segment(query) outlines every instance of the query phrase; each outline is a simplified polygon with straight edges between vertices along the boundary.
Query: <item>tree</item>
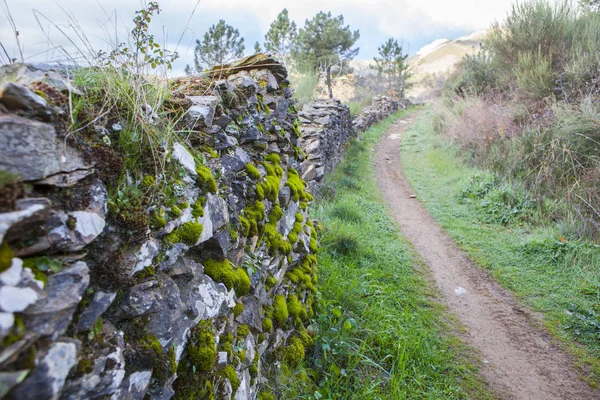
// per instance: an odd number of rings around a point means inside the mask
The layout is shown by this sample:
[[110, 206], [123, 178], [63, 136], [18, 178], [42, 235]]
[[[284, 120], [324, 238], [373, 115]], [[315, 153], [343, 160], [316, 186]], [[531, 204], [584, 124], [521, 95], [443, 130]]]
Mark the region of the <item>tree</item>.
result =
[[[196, 44], [194, 57], [195, 71], [202, 71], [216, 65], [224, 64], [242, 56], [245, 49], [244, 42], [244, 38], [240, 38], [239, 31], [226, 23], [224, 20], [220, 20], [217, 24], [210, 27], [208, 32], [205, 33], [202, 41], [196, 39]], [[191, 68], [187, 65], [186, 72], [191, 72]]]
[[408, 66], [406, 62], [408, 55], [403, 53], [403, 49], [401, 44], [396, 40], [391, 38], [378, 48], [379, 57], [373, 57], [379, 74], [385, 77], [387, 81], [388, 90], [391, 94], [403, 98], [404, 92], [406, 85], [406, 81], [408, 77]]
[[290, 21], [287, 9], [283, 9], [279, 14], [275, 20], [271, 25], [265, 37], [265, 42], [264, 44], [266, 51], [274, 53], [284, 64], [288, 64], [290, 52], [297, 36], [297, 27], [294, 21]]
[[255, 54], [263, 53], [262, 52], [262, 50], [259, 42], [257, 40], [254, 45], [254, 50]]
[[344, 26], [344, 19], [342, 15], [336, 17], [332, 17], [331, 13], [320, 12], [311, 20], [306, 20], [304, 27], [299, 30], [296, 45], [293, 50], [294, 59], [301, 65], [303, 64], [315, 70], [320, 69], [326, 72], [326, 80], [329, 94], [329, 98], [333, 98], [331, 74], [332, 66], [339, 65], [341, 71], [347, 62], [355, 57], [359, 53], [359, 48], [352, 49], [352, 47], [358, 39], [360, 35], [358, 30], [352, 32], [348, 26]]

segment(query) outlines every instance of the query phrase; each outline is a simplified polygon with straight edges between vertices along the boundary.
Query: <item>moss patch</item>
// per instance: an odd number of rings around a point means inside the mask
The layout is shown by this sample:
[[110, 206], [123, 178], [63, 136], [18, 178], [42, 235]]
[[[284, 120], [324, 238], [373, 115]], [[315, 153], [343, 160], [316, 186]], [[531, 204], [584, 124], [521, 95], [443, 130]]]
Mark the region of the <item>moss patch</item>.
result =
[[287, 320], [289, 316], [286, 299], [284, 295], [276, 295], [273, 302], [273, 309], [274, 307], [273, 317], [279, 325], [284, 325]]
[[217, 191], [217, 185], [211, 170], [207, 167], [202, 165], [196, 170], [197, 174], [197, 184], [203, 191], [215, 194]]
[[248, 275], [244, 269], [240, 268], [235, 269], [230, 261], [226, 260], [208, 260], [204, 262], [204, 272], [215, 281], [223, 283], [227, 288], [229, 290], [233, 288], [239, 297], [246, 295], [250, 289], [250, 280]]
[[12, 260], [14, 257], [14, 253], [6, 242], [4, 242], [0, 247], [0, 272], [3, 272], [7, 270], [12, 264]]

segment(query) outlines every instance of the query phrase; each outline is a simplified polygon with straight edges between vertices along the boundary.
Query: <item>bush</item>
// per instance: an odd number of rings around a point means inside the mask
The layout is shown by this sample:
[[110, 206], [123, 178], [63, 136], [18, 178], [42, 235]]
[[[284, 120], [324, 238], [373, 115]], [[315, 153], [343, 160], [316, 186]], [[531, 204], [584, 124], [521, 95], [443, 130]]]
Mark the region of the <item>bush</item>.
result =
[[295, 91], [294, 98], [298, 103], [298, 107], [301, 108], [305, 104], [316, 99], [316, 91], [318, 84], [318, 77], [317, 73], [313, 70], [308, 70], [300, 73], [299, 76], [294, 79], [292, 86]]

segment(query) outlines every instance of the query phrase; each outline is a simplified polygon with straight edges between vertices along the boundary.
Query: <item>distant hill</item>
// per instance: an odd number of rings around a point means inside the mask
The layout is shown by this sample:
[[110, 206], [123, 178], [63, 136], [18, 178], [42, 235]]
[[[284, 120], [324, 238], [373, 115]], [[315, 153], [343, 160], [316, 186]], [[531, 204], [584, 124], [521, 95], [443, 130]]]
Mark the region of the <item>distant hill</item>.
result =
[[427, 83], [433, 79], [447, 74], [453, 71], [457, 63], [467, 54], [476, 52], [480, 47], [488, 32], [486, 30], [476, 32], [466, 36], [460, 37], [454, 40], [442, 39], [438, 39], [422, 48], [413, 56], [408, 59], [412, 73], [415, 86], [410, 90], [410, 96], [415, 97], [421, 97], [430, 89]]

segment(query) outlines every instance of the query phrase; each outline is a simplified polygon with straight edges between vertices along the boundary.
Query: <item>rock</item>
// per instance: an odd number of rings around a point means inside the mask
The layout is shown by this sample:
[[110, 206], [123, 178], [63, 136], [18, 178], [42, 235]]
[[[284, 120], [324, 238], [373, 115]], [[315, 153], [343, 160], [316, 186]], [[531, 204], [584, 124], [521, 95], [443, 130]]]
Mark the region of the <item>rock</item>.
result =
[[11, 227], [14, 227], [19, 230], [23, 229], [25, 233], [30, 231], [31, 225], [36, 226], [46, 219], [47, 217], [43, 211], [47, 209], [51, 204], [49, 200], [44, 198], [37, 199], [27, 199], [17, 201], [17, 211], [6, 213], [0, 213], [0, 243], [3, 241], [5, 236]]
[[262, 331], [262, 320], [260, 310], [260, 305], [255, 298], [249, 296], [245, 296], [242, 300], [244, 305], [244, 310], [236, 319], [237, 322], [253, 327], [257, 331]]
[[234, 155], [230, 155], [226, 154], [221, 159], [221, 163], [225, 170], [226, 176], [232, 172], [237, 172], [243, 170], [247, 164], [252, 160], [246, 151], [239, 147], [236, 147]]
[[132, 275], [143, 270], [148, 267], [151, 266], [154, 259], [159, 253], [160, 247], [160, 241], [156, 239], [150, 239], [142, 245], [136, 255], [136, 264], [132, 272]]
[[192, 102], [192, 106], [187, 110], [184, 118], [186, 119], [190, 128], [193, 129], [204, 126], [208, 127], [212, 126], [215, 113], [219, 100], [216, 96], [186, 96]]
[[48, 110], [48, 104], [45, 99], [35, 93], [26, 86], [12, 82], [4, 82], [0, 87], [0, 103], [4, 104], [9, 110], [24, 110], [26, 111], [31, 110], [36, 111], [43, 110]]
[[12, 388], [22, 382], [26, 378], [30, 371], [31, 370], [18, 370], [20, 371], [8, 372], [0, 372], [0, 398], [4, 398], [9, 392]]
[[228, 353], [226, 352], [218, 352], [217, 363], [217, 368], [220, 369], [225, 368], [223, 367], [227, 366], [228, 360]]
[[6, 270], [0, 274], [0, 281], [3, 285], [12, 286], [17, 286], [21, 280], [21, 277], [23, 269], [23, 261], [20, 259], [15, 257], [12, 260], [11, 266]]
[[215, 144], [214, 148], [217, 150], [223, 150], [238, 146], [238, 141], [236, 138], [223, 133], [220, 133], [215, 136]]
[[69, 235], [70, 245], [66, 248], [70, 251], [76, 251], [80, 250], [92, 241], [103, 232], [105, 225], [105, 220], [99, 215], [93, 212], [79, 211], [75, 211], [68, 214], [69, 217], [75, 218], [76, 222], [75, 228], [73, 230]]
[[9, 115], [0, 115], [0, 168], [12, 173], [19, 174], [21, 181], [31, 181], [42, 180], [52, 175], [87, 170], [91, 167], [86, 165], [80, 154], [69, 147], [59, 146], [54, 126], [27, 119]]
[[39, 298], [39, 294], [33, 289], [28, 287], [20, 288], [22, 287], [4, 286], [0, 288], [0, 309], [8, 313], [20, 312], [24, 311], [27, 307], [36, 302]]
[[118, 391], [111, 396], [111, 400], [142, 400], [144, 397], [149, 387], [152, 375], [152, 371], [139, 371], [131, 374], [124, 379]]
[[173, 150], [171, 156], [181, 164], [185, 169], [188, 172], [195, 177], [197, 175], [196, 170], [196, 164], [194, 159], [192, 155], [188, 151], [185, 147], [178, 143], [173, 144]]
[[23, 314], [24, 325], [28, 331], [32, 331], [41, 336], [49, 336], [54, 339], [62, 335], [66, 330], [71, 321], [74, 312], [83, 294], [89, 283], [89, 271], [86, 263], [81, 261], [74, 264], [73, 266], [55, 274], [49, 275], [45, 289], [47, 296], [26, 309]]
[[105, 312], [115, 299], [117, 293], [107, 293], [97, 290], [91, 303], [81, 314], [75, 329], [78, 332], [83, 332], [90, 331], [100, 316]]
[[117, 331], [113, 325], [105, 321], [102, 331], [104, 335], [104, 339], [100, 347], [96, 347], [91, 355], [85, 355], [91, 359], [93, 367], [92, 371], [68, 382], [65, 386], [60, 399], [65, 400], [94, 399], [101, 398], [110, 395], [114, 393], [120, 388], [125, 376], [125, 361], [123, 353], [125, 345], [123, 337], [123, 332]]
[[214, 124], [218, 126], [223, 129], [224, 129], [232, 122], [232, 118], [225, 114], [221, 114], [215, 121], [214, 119]]
[[160, 307], [160, 303], [163, 298], [159, 284], [155, 279], [150, 281], [141, 283], [130, 288], [126, 297], [121, 305], [121, 308], [126, 316], [131, 317], [137, 317], [151, 313], [159, 312]]
[[252, 398], [251, 393], [251, 389], [250, 385], [251, 379], [250, 375], [247, 369], [242, 372], [239, 386], [235, 394], [235, 400], [246, 400]]
[[278, 230], [283, 236], [287, 236], [291, 231], [296, 220], [296, 214], [299, 210], [299, 204], [296, 202], [292, 202], [288, 207], [285, 212], [283, 218], [278, 222], [277, 227], [278, 225]]
[[259, 129], [255, 127], [250, 127], [247, 131], [245, 135], [241, 137], [240, 141], [241, 145], [249, 142], [253, 142], [258, 140], [263, 136]]
[[5, 312], [0, 312], [0, 337], [4, 337], [8, 334], [10, 330], [14, 325], [15, 319], [14, 314]]
[[286, 120], [288, 112], [288, 109], [290, 105], [290, 101], [286, 99], [280, 99], [277, 103], [276, 109], [275, 112], [275, 117], [277, 121], [282, 122]]
[[51, 399], [58, 399], [70, 370], [77, 362], [77, 355], [80, 344], [78, 340], [67, 338], [62, 338], [50, 344], [48, 348], [43, 351], [43, 355], [39, 357], [34, 369], [21, 384], [11, 391], [7, 398], [12, 400], [33, 399], [38, 399], [42, 400]]
[[27, 86], [35, 82], [43, 82], [53, 87], [61, 92], [71, 92], [80, 95], [84, 94], [75, 88], [71, 83], [67, 76], [72, 75], [73, 71], [77, 67], [42, 64], [24, 64], [18, 63], [3, 65], [0, 69], [0, 77], [10, 77], [10, 81]]

